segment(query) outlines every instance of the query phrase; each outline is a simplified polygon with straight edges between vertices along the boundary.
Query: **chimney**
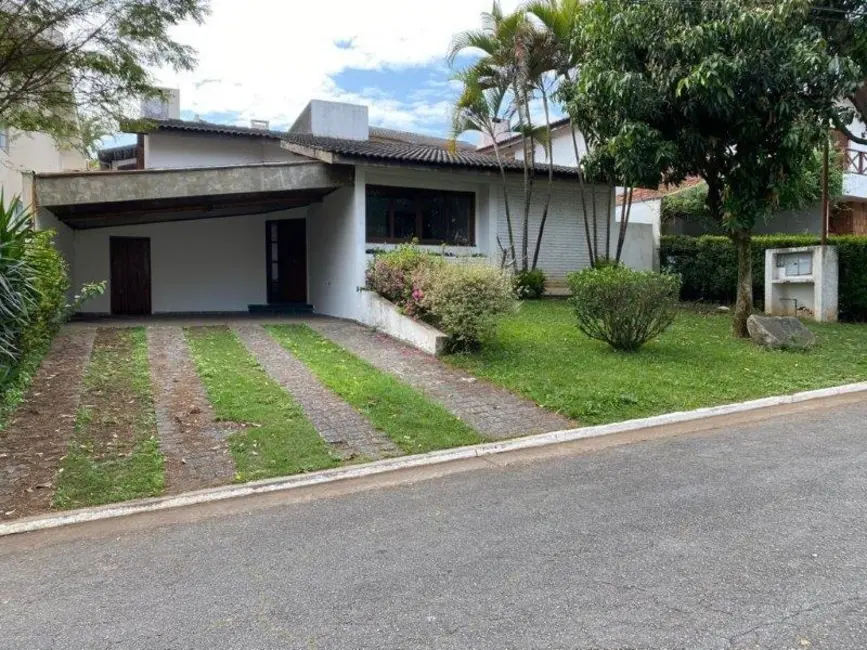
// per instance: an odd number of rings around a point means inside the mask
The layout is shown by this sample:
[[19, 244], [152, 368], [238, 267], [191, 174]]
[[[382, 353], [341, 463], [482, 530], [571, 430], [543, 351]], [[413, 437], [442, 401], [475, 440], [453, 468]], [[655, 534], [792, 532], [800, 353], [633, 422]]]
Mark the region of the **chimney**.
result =
[[[494, 134], [498, 143], [512, 136], [511, 126], [509, 120], [499, 119], [494, 119]], [[482, 133], [477, 149], [483, 149], [491, 146], [494, 142], [489, 133]]]
[[143, 118], [160, 119], [180, 119], [180, 93], [178, 89], [166, 88], [158, 88], [162, 92], [162, 96], [145, 98], [142, 102], [141, 110]]
[[267, 120], [251, 119], [250, 124], [250, 128], [254, 129], [263, 130], [269, 130], [269, 121]]
[[310, 134], [315, 136], [354, 140], [369, 140], [369, 132], [368, 107], [359, 105], [319, 100], [311, 100], [296, 120], [290, 129], [291, 133]]

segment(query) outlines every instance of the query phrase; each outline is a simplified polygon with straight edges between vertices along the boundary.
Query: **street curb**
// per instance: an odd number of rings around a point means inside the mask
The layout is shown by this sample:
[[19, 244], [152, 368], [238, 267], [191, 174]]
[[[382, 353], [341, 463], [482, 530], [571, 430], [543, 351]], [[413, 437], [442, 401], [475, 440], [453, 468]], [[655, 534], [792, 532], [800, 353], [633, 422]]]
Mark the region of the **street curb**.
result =
[[432, 466], [524, 450], [678, 424], [862, 392], [867, 392], [867, 381], [835, 387], [753, 400], [745, 402], [673, 413], [610, 424], [565, 430], [513, 439], [372, 462], [364, 465], [337, 468], [318, 472], [195, 491], [173, 496], [151, 498], [71, 511], [47, 516], [38, 516], [0, 524], [0, 537], [76, 524], [185, 507], [281, 491], [286, 491], [391, 473], [403, 470]]

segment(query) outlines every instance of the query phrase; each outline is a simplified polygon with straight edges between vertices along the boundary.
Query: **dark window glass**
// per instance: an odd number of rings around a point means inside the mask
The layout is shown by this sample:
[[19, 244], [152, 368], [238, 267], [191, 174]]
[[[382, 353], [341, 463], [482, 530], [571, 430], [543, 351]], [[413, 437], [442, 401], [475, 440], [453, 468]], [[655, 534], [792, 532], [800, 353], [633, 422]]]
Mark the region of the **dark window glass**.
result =
[[380, 186], [367, 186], [367, 219], [366, 230], [368, 241], [401, 242], [416, 239], [425, 244], [444, 244], [470, 246], [474, 245], [474, 194], [466, 192], [456, 192]]

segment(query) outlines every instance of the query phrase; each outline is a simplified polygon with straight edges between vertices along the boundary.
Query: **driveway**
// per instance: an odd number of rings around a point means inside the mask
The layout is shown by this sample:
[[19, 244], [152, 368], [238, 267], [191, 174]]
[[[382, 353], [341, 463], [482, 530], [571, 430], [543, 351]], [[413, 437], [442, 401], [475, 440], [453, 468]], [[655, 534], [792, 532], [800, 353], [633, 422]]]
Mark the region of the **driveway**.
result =
[[813, 412], [738, 428], [618, 447], [590, 454], [469, 472], [405, 486], [153, 528], [118, 522], [115, 531], [22, 537], [0, 543], [0, 648], [306, 649], [315, 648], [516, 648], [863, 649], [867, 632], [867, 404]]

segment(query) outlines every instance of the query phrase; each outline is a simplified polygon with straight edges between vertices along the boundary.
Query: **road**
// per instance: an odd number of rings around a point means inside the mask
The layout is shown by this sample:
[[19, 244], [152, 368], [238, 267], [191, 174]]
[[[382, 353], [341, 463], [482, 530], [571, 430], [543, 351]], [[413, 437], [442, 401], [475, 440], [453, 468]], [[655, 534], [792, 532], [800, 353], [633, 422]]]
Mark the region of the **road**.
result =
[[35, 537], [0, 541], [0, 649], [170, 649], [249, 650], [357, 648], [516, 649], [858, 649], [867, 648], [867, 403], [738, 427], [616, 447], [593, 453], [472, 471], [408, 485], [168, 525], [127, 530], [121, 524], [117, 534], [69, 536], [48, 543]]

